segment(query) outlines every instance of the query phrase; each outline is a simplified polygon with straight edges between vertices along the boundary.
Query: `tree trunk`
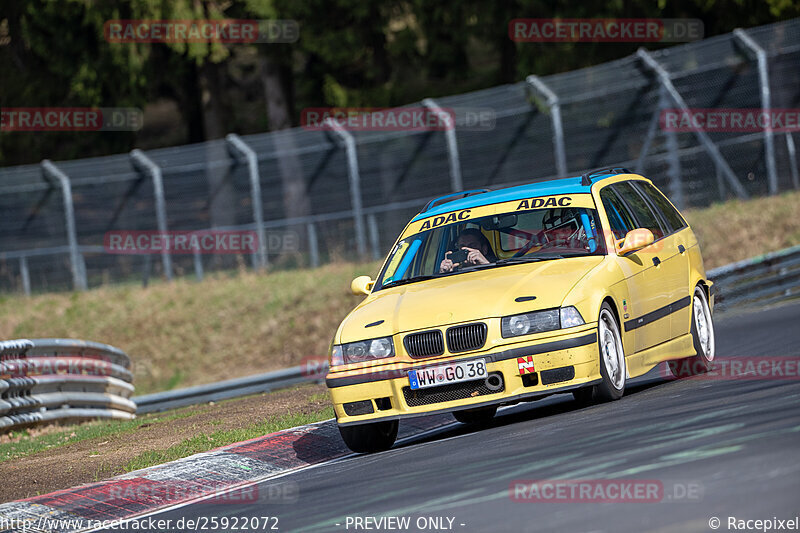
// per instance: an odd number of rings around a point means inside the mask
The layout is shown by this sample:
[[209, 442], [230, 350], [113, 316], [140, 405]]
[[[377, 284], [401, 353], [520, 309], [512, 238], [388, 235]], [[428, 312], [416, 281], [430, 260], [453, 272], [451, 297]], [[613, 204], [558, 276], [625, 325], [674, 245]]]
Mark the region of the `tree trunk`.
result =
[[[311, 204], [301, 161], [295, 151], [297, 147], [292, 133], [286, 132], [274, 137], [275, 149], [278, 156], [277, 160], [282, 186], [284, 216], [290, 218], [311, 215]], [[274, 131], [291, 128], [292, 124], [291, 73], [289, 69], [281, 64], [273, 54], [262, 53], [260, 57], [262, 82], [264, 90], [269, 130]], [[295, 232], [294, 242], [298, 243], [300, 250], [305, 250], [305, 225], [298, 225], [285, 230]]]
[[[236, 222], [236, 207], [235, 191], [230, 176], [230, 163], [220, 166], [221, 161], [230, 161], [230, 157], [224, 143], [216, 143], [205, 150], [206, 176], [208, 187], [208, 209], [211, 227], [233, 226]], [[224, 120], [223, 93], [221, 82], [224, 78], [225, 64], [206, 62], [198, 68], [199, 83], [201, 94], [204, 140], [208, 141], [222, 139], [226, 132]], [[213, 260], [215, 267], [232, 267], [234, 262], [222, 261], [223, 256], [216, 254]]]

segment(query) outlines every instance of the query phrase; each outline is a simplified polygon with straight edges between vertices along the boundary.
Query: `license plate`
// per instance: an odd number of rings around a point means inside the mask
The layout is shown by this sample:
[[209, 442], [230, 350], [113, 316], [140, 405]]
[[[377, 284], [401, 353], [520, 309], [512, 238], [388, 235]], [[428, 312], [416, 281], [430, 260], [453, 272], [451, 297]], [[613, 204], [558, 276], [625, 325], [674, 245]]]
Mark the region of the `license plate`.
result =
[[482, 359], [474, 360], [446, 364], [409, 371], [408, 375], [411, 389], [414, 390], [447, 384], [483, 379], [487, 377], [486, 362]]

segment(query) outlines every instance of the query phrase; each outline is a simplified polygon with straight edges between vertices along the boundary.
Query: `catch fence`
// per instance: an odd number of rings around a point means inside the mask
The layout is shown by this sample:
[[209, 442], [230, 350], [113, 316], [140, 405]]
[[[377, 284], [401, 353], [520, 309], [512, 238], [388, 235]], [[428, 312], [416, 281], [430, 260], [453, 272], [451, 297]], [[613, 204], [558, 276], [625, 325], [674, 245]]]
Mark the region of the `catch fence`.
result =
[[[645, 51], [594, 67], [548, 76], [531, 76], [518, 83], [423, 102], [416, 106], [466, 115], [490, 112], [492, 124], [478, 128], [456, 123], [451, 130], [353, 131], [337, 126], [321, 130], [299, 128], [218, 140], [199, 144], [101, 157], [0, 169], [0, 290], [34, 292], [92, 287], [107, 283], [146, 282], [152, 278], [191, 275], [201, 278], [210, 270], [315, 265], [338, 259], [382, 257], [405, 224], [431, 197], [461, 189], [494, 188], [573, 175], [596, 167], [624, 166], [650, 177], [680, 207], [696, 207], [733, 197], [746, 198], [800, 188], [795, 131], [674, 131], [664, 127], [664, 112], [685, 109], [797, 109], [800, 105], [800, 18], [651, 52]], [[211, 228], [256, 231], [260, 252], [249, 255], [130, 255], [105, 253], [103, 245], [107, 231], [148, 230], [203, 230]]]

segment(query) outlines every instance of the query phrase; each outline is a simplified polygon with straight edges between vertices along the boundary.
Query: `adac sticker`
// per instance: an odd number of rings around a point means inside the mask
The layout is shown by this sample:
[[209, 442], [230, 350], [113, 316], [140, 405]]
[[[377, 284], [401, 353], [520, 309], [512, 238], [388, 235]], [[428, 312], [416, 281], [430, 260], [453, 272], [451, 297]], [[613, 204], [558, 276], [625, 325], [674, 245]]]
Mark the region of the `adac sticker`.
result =
[[527, 357], [517, 358], [517, 362], [520, 375], [535, 373], [535, 370], [533, 360], [533, 356], [525, 356]]
[[461, 211], [449, 213], [448, 215], [442, 215], [425, 221], [420, 228], [420, 231], [437, 227], [442, 225], [466, 220], [470, 218], [471, 214], [471, 209], [466, 209]]
[[515, 210], [528, 209], [533, 209], [549, 207], [567, 207], [572, 205], [573, 201], [572, 197], [568, 196], [553, 196], [549, 197], [540, 197], [521, 200]]

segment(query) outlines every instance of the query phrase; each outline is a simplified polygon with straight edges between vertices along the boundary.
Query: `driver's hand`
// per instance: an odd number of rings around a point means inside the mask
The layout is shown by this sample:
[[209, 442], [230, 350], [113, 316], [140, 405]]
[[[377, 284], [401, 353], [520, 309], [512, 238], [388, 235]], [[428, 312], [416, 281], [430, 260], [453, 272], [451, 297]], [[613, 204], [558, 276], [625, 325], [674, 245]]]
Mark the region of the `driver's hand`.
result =
[[458, 267], [460, 265], [457, 263], [453, 263], [451, 259], [450, 260], [448, 256], [453, 252], [447, 251], [445, 255], [445, 259], [441, 262], [440, 267], [440, 273], [444, 273], [451, 272], [453, 269]]
[[479, 250], [466, 247], [462, 247], [462, 250], [466, 250], [468, 253], [467, 260], [464, 262], [469, 265], [485, 264], [489, 264], [489, 261], [485, 257]]

